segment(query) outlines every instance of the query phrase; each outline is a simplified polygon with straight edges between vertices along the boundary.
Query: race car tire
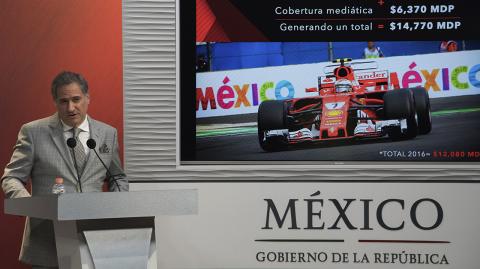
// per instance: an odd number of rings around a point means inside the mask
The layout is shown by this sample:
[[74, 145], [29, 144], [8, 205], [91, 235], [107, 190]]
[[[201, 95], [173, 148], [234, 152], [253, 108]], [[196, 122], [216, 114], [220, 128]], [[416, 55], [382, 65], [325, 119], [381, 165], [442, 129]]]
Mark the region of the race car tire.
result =
[[406, 119], [407, 125], [407, 130], [402, 132], [400, 127], [392, 129], [388, 131], [388, 135], [394, 140], [399, 140], [412, 139], [416, 137], [418, 130], [417, 120], [415, 107], [415, 103], [412, 91], [405, 89], [401, 89], [397, 90], [393, 90], [385, 93], [383, 97], [384, 103], [385, 118], [390, 119]]
[[286, 106], [285, 102], [278, 100], [268, 100], [261, 103], [258, 110], [257, 119], [258, 137], [261, 148], [266, 151], [276, 151], [283, 150], [287, 147], [287, 142], [284, 138], [280, 137], [273, 137], [265, 139], [265, 132], [270, 130], [274, 130], [287, 129], [286, 120]]
[[417, 113], [418, 127], [418, 134], [426, 134], [430, 133], [432, 129], [431, 112], [430, 101], [428, 91], [424, 88], [412, 88], [410, 89], [412, 92], [414, 97], [416, 113]]

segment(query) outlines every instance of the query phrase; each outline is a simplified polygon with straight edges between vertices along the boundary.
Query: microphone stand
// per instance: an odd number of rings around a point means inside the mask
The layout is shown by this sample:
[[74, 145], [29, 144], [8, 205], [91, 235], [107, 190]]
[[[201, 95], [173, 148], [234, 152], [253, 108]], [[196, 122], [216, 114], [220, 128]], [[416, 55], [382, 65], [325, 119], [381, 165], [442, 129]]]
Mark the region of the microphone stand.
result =
[[75, 154], [74, 149], [76, 147], [77, 143], [76, 139], [72, 138], [68, 138], [70, 139], [67, 139], [67, 144], [70, 148], [72, 152], [74, 162], [74, 166], [76, 171], [77, 177], [77, 181], [79, 188], [79, 189], [81, 193], [83, 192], [82, 187], [82, 185], [80, 179], [79, 171], [77, 163]]
[[98, 153], [95, 148], [96, 147], [96, 143], [95, 140], [90, 138], [87, 142], [87, 145], [91, 150], [92, 148], [97, 157], [105, 168], [107, 173], [107, 178], [112, 179], [117, 187], [118, 191], [121, 192], [121, 190], [118, 183], [116, 178], [114, 177], [118, 175], [112, 175], [106, 165], [100, 157]]

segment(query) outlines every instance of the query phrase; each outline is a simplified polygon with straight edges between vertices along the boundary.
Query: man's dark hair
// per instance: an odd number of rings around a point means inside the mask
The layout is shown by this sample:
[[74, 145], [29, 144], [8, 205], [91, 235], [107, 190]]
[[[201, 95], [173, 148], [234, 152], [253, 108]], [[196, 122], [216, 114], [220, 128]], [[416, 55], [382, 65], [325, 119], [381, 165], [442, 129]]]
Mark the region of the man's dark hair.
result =
[[57, 90], [62, 87], [66, 85], [68, 85], [72, 83], [77, 83], [84, 94], [88, 94], [88, 84], [84, 77], [80, 74], [68, 71], [63, 71], [57, 75], [52, 82], [51, 89], [51, 93], [54, 100], [56, 100], [58, 96], [57, 94]]

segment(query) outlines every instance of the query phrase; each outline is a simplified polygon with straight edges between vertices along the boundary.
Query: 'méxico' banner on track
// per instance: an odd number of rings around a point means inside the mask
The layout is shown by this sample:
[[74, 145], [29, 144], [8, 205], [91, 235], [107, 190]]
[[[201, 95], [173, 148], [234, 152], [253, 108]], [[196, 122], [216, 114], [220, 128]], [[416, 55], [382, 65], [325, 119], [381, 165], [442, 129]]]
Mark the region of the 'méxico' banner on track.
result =
[[[318, 77], [324, 75], [324, 69], [330, 62], [295, 65], [202, 73], [196, 75], [196, 111], [197, 118], [216, 116], [220, 116], [256, 113], [260, 102], [271, 99], [284, 99], [314, 96], [319, 93], [306, 93], [305, 89], [318, 86]], [[448, 53], [440, 53], [375, 59], [378, 66], [377, 70], [388, 70], [390, 74], [390, 88], [404, 88], [422, 86], [428, 90], [431, 98], [480, 94], [480, 50]]]

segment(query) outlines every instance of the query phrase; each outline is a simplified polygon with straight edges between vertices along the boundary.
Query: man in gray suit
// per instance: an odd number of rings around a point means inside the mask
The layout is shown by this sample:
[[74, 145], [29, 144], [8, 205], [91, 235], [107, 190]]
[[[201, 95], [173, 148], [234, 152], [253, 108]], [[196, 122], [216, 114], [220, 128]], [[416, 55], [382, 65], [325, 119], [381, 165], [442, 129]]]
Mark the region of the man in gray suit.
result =
[[[7, 198], [29, 197], [30, 193], [26, 190], [25, 186], [30, 177], [32, 184], [32, 196], [50, 194], [56, 177], [64, 178], [65, 192], [100, 192], [104, 182], [107, 178], [110, 191], [128, 191], [128, 182], [121, 166], [118, 149], [117, 129], [93, 119], [86, 114], [90, 100], [87, 81], [79, 74], [71, 72], [62, 72], [53, 79], [51, 90], [57, 113], [47, 118], [37, 120], [23, 125], [19, 133], [10, 162], [6, 167], [1, 180], [3, 190]], [[19, 260], [25, 263], [30, 264], [35, 268], [57, 268], [56, 248], [52, 221], [33, 218], [27, 218]], [[89, 138], [96, 140], [98, 153], [109, 169], [114, 178], [108, 178], [106, 170], [94, 153], [86, 146]], [[66, 141], [70, 138], [70, 145], [76, 144], [75, 148], [69, 148]]]

